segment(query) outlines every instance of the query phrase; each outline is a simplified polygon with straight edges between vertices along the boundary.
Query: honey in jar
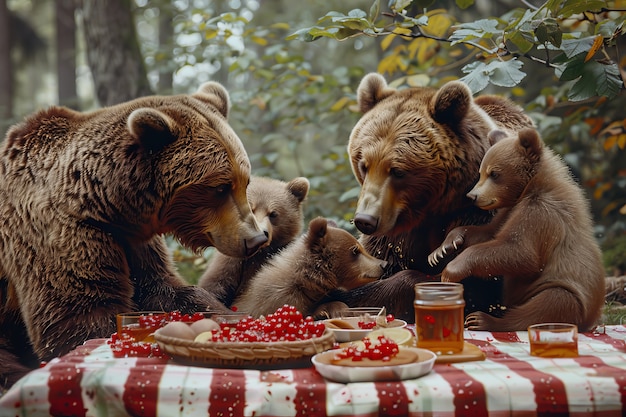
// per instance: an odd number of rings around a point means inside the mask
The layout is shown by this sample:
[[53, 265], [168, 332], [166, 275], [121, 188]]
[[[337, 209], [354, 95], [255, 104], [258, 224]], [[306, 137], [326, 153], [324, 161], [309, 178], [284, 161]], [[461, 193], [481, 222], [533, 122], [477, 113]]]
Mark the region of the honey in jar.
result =
[[430, 350], [438, 354], [452, 354], [462, 352], [464, 347], [464, 312], [465, 302], [463, 296], [463, 285], [458, 283], [428, 282], [415, 284], [415, 300], [414, 304], [416, 331], [416, 347]]

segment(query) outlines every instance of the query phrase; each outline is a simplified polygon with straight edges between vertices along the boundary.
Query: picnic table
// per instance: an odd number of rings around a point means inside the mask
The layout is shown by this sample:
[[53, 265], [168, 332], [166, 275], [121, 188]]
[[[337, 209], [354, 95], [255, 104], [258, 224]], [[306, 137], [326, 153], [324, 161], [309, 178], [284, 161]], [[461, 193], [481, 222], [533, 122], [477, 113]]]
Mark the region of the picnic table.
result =
[[449, 416], [617, 416], [626, 416], [626, 325], [602, 326], [591, 332], [578, 334], [579, 358], [539, 358], [530, 355], [527, 332], [502, 332], [464, 331], [465, 340], [483, 351], [486, 359], [456, 363], [436, 363], [428, 374], [412, 380], [377, 382], [339, 383], [325, 380], [313, 367], [277, 370], [219, 369], [182, 365], [164, 358], [115, 358], [105, 339], [91, 340], [25, 376], [0, 398], [0, 416], [275, 416]]

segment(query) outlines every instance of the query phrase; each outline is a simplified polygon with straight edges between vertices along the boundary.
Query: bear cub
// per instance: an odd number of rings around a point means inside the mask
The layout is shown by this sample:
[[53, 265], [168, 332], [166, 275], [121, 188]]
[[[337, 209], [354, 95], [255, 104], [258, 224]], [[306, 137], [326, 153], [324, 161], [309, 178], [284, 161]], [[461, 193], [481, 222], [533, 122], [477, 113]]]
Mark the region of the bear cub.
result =
[[226, 255], [218, 251], [214, 252], [204, 273], [199, 280], [198, 285], [213, 294], [226, 306], [230, 306], [235, 298], [242, 293], [250, 280], [267, 261], [301, 234], [303, 226], [303, 203], [309, 191], [309, 181], [303, 177], [297, 177], [288, 182], [266, 177], [252, 176], [247, 189], [247, 197], [254, 215], [263, 232], [267, 235], [269, 244], [250, 257], [246, 258], [239, 258]]
[[387, 262], [369, 255], [355, 237], [345, 230], [338, 227], [326, 219], [319, 217], [309, 223], [308, 231], [276, 255], [252, 278], [246, 291], [234, 300], [233, 304], [240, 311], [245, 312], [255, 317], [272, 313], [284, 304], [293, 305], [304, 315], [317, 316], [316, 309], [324, 297], [337, 288], [352, 289], [379, 278], [382, 274]]
[[507, 308], [500, 319], [482, 312], [473, 312], [466, 317], [466, 326], [473, 330], [506, 331], [520, 331], [535, 323], [550, 322], [565, 322], [577, 324], [580, 331], [588, 331], [595, 325], [601, 314], [605, 298], [604, 273], [600, 250], [594, 235], [589, 206], [583, 192], [573, 179], [566, 165], [553, 151], [546, 147], [534, 129], [522, 129], [515, 137], [498, 130], [490, 132], [489, 139], [492, 146], [486, 153], [480, 167], [480, 180], [467, 195], [480, 209], [497, 211], [489, 224], [457, 227], [448, 234], [441, 246], [429, 255], [429, 262], [436, 265], [441, 259], [460, 251], [456, 257], [448, 263], [442, 273], [442, 281], [458, 282], [470, 275], [485, 278], [503, 276], [503, 298]]

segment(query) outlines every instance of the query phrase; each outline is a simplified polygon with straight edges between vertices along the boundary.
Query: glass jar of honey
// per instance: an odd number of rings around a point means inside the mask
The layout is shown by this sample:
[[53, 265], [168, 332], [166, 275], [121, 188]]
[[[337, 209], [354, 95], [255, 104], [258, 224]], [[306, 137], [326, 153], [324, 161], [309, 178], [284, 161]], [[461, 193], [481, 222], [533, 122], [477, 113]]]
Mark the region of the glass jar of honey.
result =
[[452, 354], [462, 352], [464, 347], [464, 312], [465, 302], [463, 296], [463, 286], [459, 283], [435, 282], [427, 282], [415, 284], [415, 299], [414, 303], [416, 331], [416, 347], [430, 350], [438, 354]]

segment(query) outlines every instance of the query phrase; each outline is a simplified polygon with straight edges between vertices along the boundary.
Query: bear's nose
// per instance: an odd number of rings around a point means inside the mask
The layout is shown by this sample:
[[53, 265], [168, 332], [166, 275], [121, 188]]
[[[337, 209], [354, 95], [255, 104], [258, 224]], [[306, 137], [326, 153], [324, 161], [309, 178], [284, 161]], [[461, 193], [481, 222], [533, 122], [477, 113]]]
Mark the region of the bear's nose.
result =
[[375, 232], [377, 228], [378, 219], [370, 215], [357, 213], [354, 219], [354, 223], [358, 230], [367, 235], [371, 234]]
[[468, 192], [466, 196], [474, 202], [476, 201], [477, 197], [477, 195], [472, 192]]
[[266, 232], [249, 239], [246, 239], [244, 242], [246, 249], [246, 256], [248, 257], [253, 255], [264, 245], [268, 242], [268, 233]]

